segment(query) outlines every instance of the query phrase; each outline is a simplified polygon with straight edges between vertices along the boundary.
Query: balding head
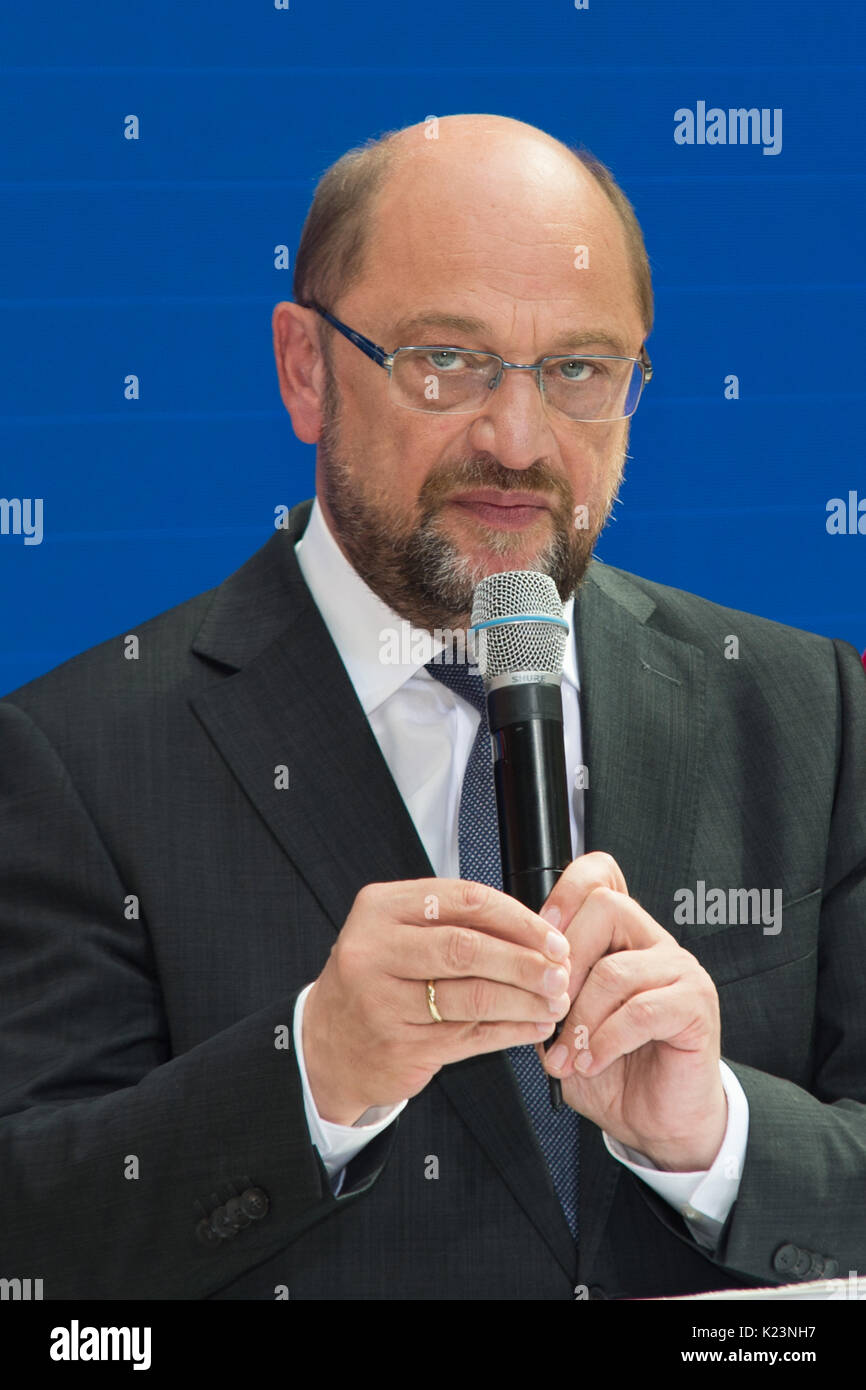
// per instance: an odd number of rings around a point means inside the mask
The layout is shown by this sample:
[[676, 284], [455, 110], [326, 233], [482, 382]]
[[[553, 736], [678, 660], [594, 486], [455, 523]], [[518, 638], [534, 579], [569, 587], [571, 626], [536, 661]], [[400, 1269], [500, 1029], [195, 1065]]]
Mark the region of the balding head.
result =
[[[538, 128], [510, 118], [489, 114], [465, 114], [436, 118], [385, 135], [345, 154], [321, 178], [302, 233], [295, 262], [294, 293], [297, 304], [319, 303], [333, 311], [344, 294], [369, 270], [372, 251], [380, 264], [387, 263], [396, 242], [410, 234], [419, 246], [442, 226], [449, 212], [459, 214], [453, 229], [466, 217], [487, 220], [493, 234], [506, 218], [521, 228], [520, 235], [533, 243], [539, 256], [545, 255], [558, 227], [562, 229], [558, 254], [565, 255], [576, 233], [585, 231], [578, 244], [591, 246], [588, 270], [592, 271], [592, 253], [620, 252], [626, 263], [645, 339], [652, 329], [653, 297], [649, 264], [641, 231], [631, 204], [607, 168], [587, 150], [573, 150]], [[604, 226], [604, 213], [612, 208], [616, 216]]]

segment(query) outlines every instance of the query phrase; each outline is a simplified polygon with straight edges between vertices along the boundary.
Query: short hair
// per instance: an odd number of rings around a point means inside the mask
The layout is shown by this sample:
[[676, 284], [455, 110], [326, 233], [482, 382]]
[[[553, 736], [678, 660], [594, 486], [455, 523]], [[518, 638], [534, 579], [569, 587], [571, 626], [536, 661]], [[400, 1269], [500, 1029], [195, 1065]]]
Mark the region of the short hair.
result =
[[[374, 217], [376, 200], [395, 164], [399, 151], [395, 138], [402, 131], [394, 130], [372, 138], [342, 155], [321, 177], [304, 223], [296, 255], [293, 282], [294, 300], [301, 305], [319, 304], [328, 309], [362, 276], [365, 252]], [[645, 338], [649, 336], [653, 324], [654, 302], [650, 267], [643, 236], [634, 208], [607, 166], [585, 147], [573, 148], [556, 141], [595, 179], [616, 211], [624, 231]]]

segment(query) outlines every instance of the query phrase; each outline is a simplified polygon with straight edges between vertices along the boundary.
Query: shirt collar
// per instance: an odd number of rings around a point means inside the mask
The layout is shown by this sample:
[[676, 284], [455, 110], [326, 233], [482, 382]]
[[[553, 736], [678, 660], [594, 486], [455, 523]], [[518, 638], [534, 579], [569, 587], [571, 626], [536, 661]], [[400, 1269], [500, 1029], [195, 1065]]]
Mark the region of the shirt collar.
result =
[[[365, 711], [368, 715], [398, 690], [442, 648], [443, 643], [426, 630], [413, 627], [382, 601], [355, 571], [335, 541], [316, 498], [305, 530], [294, 547], [300, 568]], [[569, 639], [566, 643], [563, 679], [579, 690], [576, 646], [573, 636], [573, 597], [563, 606], [563, 615], [569, 626]]]

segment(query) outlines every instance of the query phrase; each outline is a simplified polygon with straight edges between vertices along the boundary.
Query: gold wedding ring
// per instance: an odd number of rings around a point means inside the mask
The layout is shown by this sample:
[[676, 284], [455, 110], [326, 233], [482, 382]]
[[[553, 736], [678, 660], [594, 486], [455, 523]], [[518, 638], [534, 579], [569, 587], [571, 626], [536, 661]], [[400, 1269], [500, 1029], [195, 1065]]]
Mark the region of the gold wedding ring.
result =
[[444, 1021], [436, 1005], [435, 990], [435, 982], [429, 979], [426, 984], [428, 1009], [432, 1018], [435, 1022], [439, 1023]]

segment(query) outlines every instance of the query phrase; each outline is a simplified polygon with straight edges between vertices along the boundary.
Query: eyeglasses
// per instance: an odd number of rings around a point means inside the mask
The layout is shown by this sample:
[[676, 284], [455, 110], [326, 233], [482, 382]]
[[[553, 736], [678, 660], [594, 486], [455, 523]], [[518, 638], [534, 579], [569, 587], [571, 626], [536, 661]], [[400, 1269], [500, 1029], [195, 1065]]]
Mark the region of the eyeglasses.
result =
[[314, 301], [304, 306], [313, 309], [389, 374], [390, 400], [404, 408], [423, 412], [464, 414], [478, 412], [501, 382], [504, 370], [534, 371], [544, 402], [574, 421], [609, 422], [628, 418], [635, 412], [644, 387], [654, 373], [644, 347], [639, 358], [602, 355], [549, 355], [532, 364], [513, 364], [496, 354], [436, 345], [398, 347], [391, 353], [347, 326]]

